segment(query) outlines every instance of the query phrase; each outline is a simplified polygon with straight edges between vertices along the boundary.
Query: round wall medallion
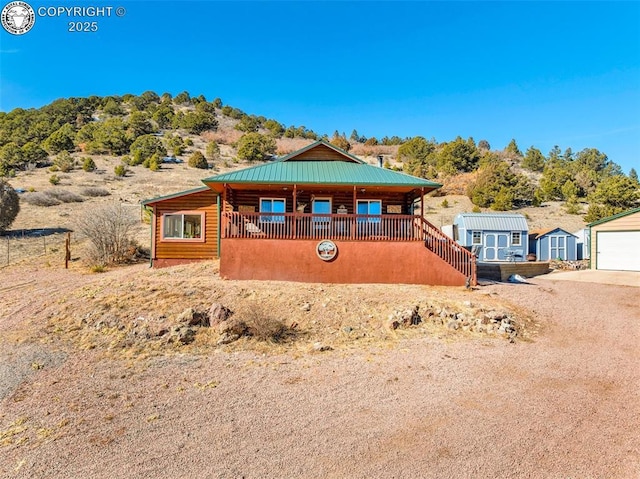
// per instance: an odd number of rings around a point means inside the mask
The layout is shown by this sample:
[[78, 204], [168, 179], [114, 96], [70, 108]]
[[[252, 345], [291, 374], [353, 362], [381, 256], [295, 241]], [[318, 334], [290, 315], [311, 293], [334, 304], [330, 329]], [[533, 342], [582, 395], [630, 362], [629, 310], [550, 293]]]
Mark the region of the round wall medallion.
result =
[[323, 240], [318, 243], [316, 247], [316, 252], [319, 258], [325, 261], [331, 261], [336, 257], [337, 253], [337, 246], [333, 241], [329, 240]]

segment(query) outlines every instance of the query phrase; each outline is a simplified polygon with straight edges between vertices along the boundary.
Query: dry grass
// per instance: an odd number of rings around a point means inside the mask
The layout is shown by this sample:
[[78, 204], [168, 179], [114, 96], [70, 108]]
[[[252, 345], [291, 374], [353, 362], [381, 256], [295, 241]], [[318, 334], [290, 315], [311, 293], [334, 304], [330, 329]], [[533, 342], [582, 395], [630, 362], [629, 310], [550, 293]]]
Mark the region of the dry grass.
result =
[[[354, 347], [389, 347], [403, 339], [434, 335], [448, 341], [467, 337], [499, 337], [501, 335], [449, 329], [440, 312], [481, 316], [486, 311], [504, 311], [517, 318], [520, 338], [526, 339], [532, 329], [525, 316], [499, 300], [464, 289], [405, 285], [343, 285], [253, 281], [227, 281], [219, 279], [217, 260], [162, 269], [150, 269], [145, 266], [134, 266], [112, 269], [100, 275], [69, 271], [65, 285], [56, 285], [57, 293], [38, 311], [38, 316], [45, 319], [18, 333], [23, 341], [40, 341], [68, 345], [79, 350], [94, 350], [110, 357], [137, 361], [152, 356], [179, 353], [207, 354], [221, 348], [228, 351], [253, 350], [269, 354], [305, 355], [316, 350], [314, 345], [320, 343], [334, 349], [346, 349]], [[235, 312], [232, 319], [244, 325], [246, 334], [231, 344], [219, 345], [221, 334], [216, 327], [195, 327], [195, 340], [187, 345], [171, 339], [174, 331], [181, 326], [179, 316], [187, 308], [206, 312], [215, 301]], [[424, 321], [417, 326], [390, 328], [390, 316], [418, 305]]]

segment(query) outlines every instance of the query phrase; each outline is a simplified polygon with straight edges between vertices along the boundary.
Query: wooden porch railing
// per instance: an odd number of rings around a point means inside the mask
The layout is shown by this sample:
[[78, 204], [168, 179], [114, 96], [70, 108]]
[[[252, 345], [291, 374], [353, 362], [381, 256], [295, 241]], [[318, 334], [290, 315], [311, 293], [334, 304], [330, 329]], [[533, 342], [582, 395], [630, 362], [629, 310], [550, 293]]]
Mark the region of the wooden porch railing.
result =
[[424, 238], [425, 246], [461, 273], [468, 279], [469, 285], [477, 285], [477, 273], [476, 258], [474, 254], [464, 248], [425, 219], [420, 217], [422, 228], [422, 237]]
[[328, 214], [279, 213], [255, 213], [223, 212], [223, 238], [310, 239], [322, 239], [368, 241], [414, 241], [421, 240], [421, 229], [418, 221], [420, 217], [411, 215], [374, 215]]
[[414, 215], [366, 215], [342, 214], [269, 213], [258, 213], [230, 212], [222, 212], [222, 238], [256, 238], [293, 240], [298, 239], [320, 239], [366, 241], [423, 241], [426, 248], [434, 253], [466, 277], [470, 283], [475, 285], [477, 280], [475, 256], [443, 233], [436, 227], [420, 216]]

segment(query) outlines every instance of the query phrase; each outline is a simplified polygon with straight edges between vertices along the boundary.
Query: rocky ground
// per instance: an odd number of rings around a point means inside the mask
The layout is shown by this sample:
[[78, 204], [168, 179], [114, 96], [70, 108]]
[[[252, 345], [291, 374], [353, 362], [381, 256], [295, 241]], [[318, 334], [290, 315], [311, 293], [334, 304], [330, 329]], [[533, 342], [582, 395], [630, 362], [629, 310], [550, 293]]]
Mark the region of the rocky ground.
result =
[[[155, 271], [139, 264], [92, 275], [75, 263], [68, 272], [36, 262], [0, 270], [0, 476], [9, 478], [314, 477], [455, 477], [634, 478], [640, 476], [640, 397], [638, 288], [553, 280], [553, 275], [531, 279], [531, 284], [485, 284], [474, 289], [395, 285], [334, 285], [221, 281], [214, 262]], [[226, 345], [219, 343], [229, 322], [241, 321], [254, 328]], [[224, 321], [220, 312], [208, 317], [214, 302], [234, 312]], [[274, 320], [286, 329], [270, 328]]]

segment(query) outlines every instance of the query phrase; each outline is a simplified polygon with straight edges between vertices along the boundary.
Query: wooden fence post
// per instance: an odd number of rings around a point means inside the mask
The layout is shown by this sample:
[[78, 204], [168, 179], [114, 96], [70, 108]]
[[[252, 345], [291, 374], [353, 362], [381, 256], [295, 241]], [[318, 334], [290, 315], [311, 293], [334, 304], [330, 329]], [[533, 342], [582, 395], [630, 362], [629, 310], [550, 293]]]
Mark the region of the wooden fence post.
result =
[[68, 269], [68, 264], [71, 257], [70, 246], [70, 239], [71, 233], [67, 231], [67, 236], [65, 240], [65, 269]]

